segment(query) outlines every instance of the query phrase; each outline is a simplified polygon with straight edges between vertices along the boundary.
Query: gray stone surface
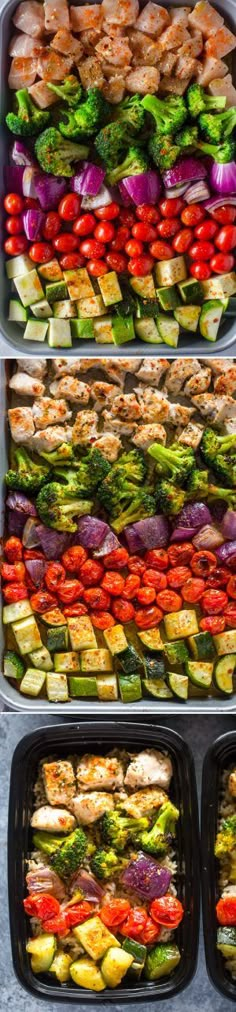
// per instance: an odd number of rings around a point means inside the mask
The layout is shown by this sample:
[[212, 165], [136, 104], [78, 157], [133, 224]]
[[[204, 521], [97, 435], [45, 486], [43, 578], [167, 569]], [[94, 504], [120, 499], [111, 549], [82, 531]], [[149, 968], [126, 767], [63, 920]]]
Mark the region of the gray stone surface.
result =
[[[66, 1012], [70, 1012], [71, 1006], [67, 1004], [52, 1004], [35, 1000], [22, 989], [15, 977], [12, 965], [7, 913], [7, 870], [6, 866], [7, 852], [7, 814], [10, 768], [13, 751], [22, 736], [41, 726], [60, 722], [56, 716], [49, 719], [45, 716], [40, 719], [33, 715], [19, 715], [10, 713], [0, 716], [0, 814], [0, 902], [2, 933], [4, 924], [4, 932], [1, 936], [0, 957], [0, 1012], [10, 1012], [14, 1009], [18, 1012], [43, 1012], [43, 1008], [49, 1012], [57, 1012], [58, 1007]], [[186, 714], [186, 717], [157, 719], [158, 723], [171, 727], [184, 736], [194, 754], [199, 794], [201, 779], [202, 759], [211, 742], [219, 735], [235, 728], [235, 717], [212, 716], [194, 717]], [[227, 1012], [227, 1008], [233, 1008], [234, 1003], [229, 1002], [213, 989], [206, 972], [202, 937], [201, 935], [197, 973], [189, 987], [171, 1002], [171, 1012], [197, 1012], [204, 1007], [204, 1012]], [[158, 1012], [167, 1012], [167, 1002], [158, 1002]], [[146, 1012], [154, 1008], [154, 1003], [147, 1003], [142, 1008]], [[77, 1002], [81, 1012], [85, 1012], [89, 1007]], [[131, 1012], [135, 1012], [136, 1007], [134, 1003], [127, 1007]], [[115, 1012], [121, 1012], [121, 1005], [112, 1006]], [[95, 999], [91, 1012], [98, 1010]]]

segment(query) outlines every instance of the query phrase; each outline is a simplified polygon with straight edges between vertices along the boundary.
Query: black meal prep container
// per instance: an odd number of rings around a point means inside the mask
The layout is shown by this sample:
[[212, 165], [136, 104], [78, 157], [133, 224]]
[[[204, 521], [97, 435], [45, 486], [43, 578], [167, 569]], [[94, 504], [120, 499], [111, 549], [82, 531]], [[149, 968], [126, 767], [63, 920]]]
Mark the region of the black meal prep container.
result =
[[[0, 190], [4, 195], [6, 186], [5, 169], [9, 161], [8, 153], [11, 142], [11, 136], [4, 124], [12, 94], [7, 85], [9, 66], [8, 48], [13, 29], [12, 17], [20, 0], [4, 0], [0, 20], [0, 114], [2, 126], [0, 134]], [[80, 353], [90, 357], [99, 357], [101, 354], [114, 357], [123, 353], [132, 356], [144, 356], [163, 355], [167, 358], [171, 358], [173, 353], [192, 356], [193, 350], [191, 335], [182, 330], [179, 346], [176, 350], [163, 343], [155, 344], [148, 344], [138, 338], [128, 344], [118, 347], [113, 344], [97, 345], [95, 341], [80, 341], [74, 340], [71, 348], [61, 349], [62, 354], [70, 357]], [[23, 355], [27, 354], [38, 355], [42, 353], [52, 358], [60, 349], [50, 349], [47, 342], [42, 344], [32, 341], [25, 342], [22, 336], [22, 327], [7, 320], [10, 286], [6, 277], [3, 247], [4, 237], [4, 211], [0, 217], [0, 330], [9, 348], [9, 354], [14, 355], [14, 350]], [[236, 319], [225, 315], [217, 342], [217, 351], [223, 354], [230, 348], [233, 355], [236, 338]], [[232, 31], [236, 32], [236, 5], [234, 0], [211, 0], [214, 6], [223, 16], [226, 24]], [[194, 334], [194, 351], [197, 356], [209, 355], [215, 353], [215, 344], [205, 340], [200, 334]], [[236, 50], [230, 56], [229, 66], [236, 81]], [[164, 7], [182, 6], [182, 0], [161, 0]], [[195, 7], [195, 0], [188, 0], [188, 7]], [[74, 4], [79, 6], [84, 0], [73, 0]], [[146, 5], [147, 0], [140, 0], [141, 9]], [[85, 0], [92, 4], [94, 0]], [[160, 0], [154, 0], [157, 4]]]
[[222, 771], [229, 769], [234, 761], [236, 765], [236, 730], [219, 736], [208, 750], [204, 760], [202, 778], [201, 829], [203, 926], [204, 933], [206, 964], [209, 977], [216, 989], [227, 998], [232, 1001], [236, 1002], [236, 983], [227, 971], [223, 957], [216, 947], [217, 935], [217, 923], [215, 907], [219, 897], [218, 883], [219, 863], [214, 855], [214, 849], [217, 827]]
[[[79, 1004], [129, 1003], [139, 1001], [148, 1002], [172, 998], [188, 985], [196, 969], [199, 925], [199, 852], [198, 811], [194, 765], [192, 755], [185, 741], [174, 731], [157, 725], [136, 723], [107, 722], [88, 722], [54, 725], [41, 728], [22, 738], [14, 753], [12, 761], [9, 808], [8, 853], [9, 901], [11, 936], [14, 969], [20, 983], [36, 999], [43, 998], [52, 1003], [56, 1001]], [[83, 990], [72, 983], [60, 985], [52, 980], [49, 975], [34, 976], [30, 966], [30, 960], [26, 950], [29, 922], [23, 911], [23, 900], [25, 893], [25, 862], [31, 850], [30, 818], [33, 806], [33, 786], [36, 778], [38, 763], [44, 756], [64, 757], [75, 752], [82, 754], [89, 751], [105, 753], [116, 745], [133, 751], [148, 747], [156, 747], [169, 751], [173, 764], [172, 798], [181, 811], [177, 834], [178, 867], [177, 888], [185, 907], [185, 916], [177, 934], [177, 941], [182, 953], [180, 964], [169, 979], [152, 982], [143, 981], [131, 986], [128, 982], [115, 989], [99, 993]]]

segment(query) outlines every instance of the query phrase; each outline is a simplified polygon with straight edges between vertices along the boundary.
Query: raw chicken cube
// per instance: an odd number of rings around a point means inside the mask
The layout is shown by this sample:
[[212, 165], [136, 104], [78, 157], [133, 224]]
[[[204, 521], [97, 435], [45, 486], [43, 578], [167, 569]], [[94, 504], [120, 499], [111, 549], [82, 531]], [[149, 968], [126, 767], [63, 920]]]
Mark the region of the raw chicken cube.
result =
[[166, 75], [171, 75], [171, 73], [176, 63], [178, 57], [178, 53], [170, 52], [163, 55], [159, 63], [159, 68], [158, 68], [161, 74]]
[[135, 391], [134, 393], [126, 394], [121, 393], [114, 397], [111, 403], [111, 413], [125, 421], [131, 422], [136, 421], [142, 416], [142, 411], [140, 406], [135, 396]]
[[12, 439], [13, 439], [15, 443], [25, 443], [33, 436], [35, 429], [33, 415], [31, 407], [16, 407], [8, 410], [8, 417]]
[[58, 100], [57, 96], [48, 88], [46, 83], [42, 80], [38, 81], [28, 89], [29, 93], [36, 104], [40, 109], [46, 109], [50, 106], [56, 103]]
[[49, 804], [53, 806], [61, 804], [70, 807], [70, 803], [76, 791], [76, 783], [72, 763], [66, 760], [61, 760], [48, 763], [43, 763], [42, 769], [45, 791]]
[[12, 36], [9, 47], [8, 51], [10, 56], [16, 57], [31, 58], [37, 57], [43, 47], [42, 41], [36, 39], [27, 34], [23, 33], [17, 33]]
[[62, 53], [65, 55], [73, 56], [76, 62], [82, 58], [83, 54], [83, 47], [80, 41], [73, 36], [71, 32], [66, 29], [61, 28], [57, 32], [53, 38], [51, 42], [51, 47], [60, 53]]
[[197, 79], [199, 84], [206, 88], [214, 78], [222, 78], [226, 75], [228, 70], [227, 66], [224, 62], [213, 57], [206, 57], [201, 65], [199, 60], [198, 71], [198, 75]]
[[105, 34], [109, 36], [113, 39], [123, 37], [129, 33], [128, 27], [122, 27], [116, 23], [112, 23], [104, 19], [102, 23], [102, 33], [101, 37]]
[[64, 399], [57, 400], [47, 397], [42, 397], [36, 400], [32, 408], [32, 413], [36, 429], [42, 429], [47, 428], [47, 426], [59, 423], [63, 423], [71, 418], [72, 413], [69, 409]]
[[142, 420], [148, 423], [160, 422], [162, 423], [168, 420], [170, 416], [170, 410], [171, 406], [170, 403], [162, 392], [155, 389], [150, 386], [145, 388], [141, 387], [135, 388], [141, 411]]
[[190, 78], [196, 76], [199, 64], [195, 58], [185, 55], [183, 55], [178, 58], [177, 64], [176, 62], [175, 72], [178, 78], [182, 80], [183, 79]]
[[86, 89], [93, 87], [102, 88], [104, 83], [104, 77], [100, 63], [96, 56], [87, 57], [83, 62], [79, 64], [79, 73], [82, 85]]
[[157, 785], [164, 790], [168, 790], [173, 773], [173, 769], [171, 759], [155, 749], [145, 749], [132, 759], [128, 767], [125, 777], [125, 785], [132, 789], [147, 787], [153, 785]]
[[148, 2], [139, 15], [136, 22], [136, 29], [150, 35], [159, 36], [170, 22], [169, 14], [165, 8], [155, 3]]
[[20, 30], [33, 37], [38, 38], [44, 34], [44, 12], [43, 5], [35, 0], [23, 0], [16, 9], [12, 18], [14, 25]]
[[122, 788], [124, 779], [122, 762], [115, 757], [106, 756], [106, 757], [88, 754], [84, 754], [78, 762], [76, 774], [78, 788], [84, 790], [103, 790], [108, 791]]
[[42, 55], [38, 57], [37, 66], [37, 72], [39, 76], [45, 80], [50, 82], [63, 81], [65, 77], [69, 74], [73, 61], [71, 57], [63, 57], [57, 53], [53, 52], [50, 48], [44, 50]]
[[163, 54], [167, 50], [175, 49], [179, 49], [183, 43], [189, 41], [190, 36], [188, 32], [184, 26], [180, 25], [173, 24], [166, 29], [161, 36], [159, 43]]
[[27, 88], [34, 83], [37, 73], [37, 63], [36, 59], [24, 58], [20, 57], [16, 57], [11, 60], [10, 70], [8, 78], [8, 84], [10, 89], [17, 90], [23, 88]]
[[194, 405], [207, 420], [216, 424], [220, 423], [225, 418], [236, 418], [236, 401], [231, 397], [223, 394], [218, 396], [212, 393], [203, 393], [205, 394], [195, 395], [192, 399]]
[[45, 385], [37, 379], [30, 376], [22, 370], [15, 373], [12, 377], [9, 382], [9, 388], [13, 390], [18, 394], [22, 396], [31, 396], [38, 397], [43, 395], [45, 391]]
[[70, 25], [69, 12], [67, 0], [44, 0], [44, 8], [45, 24], [45, 28], [47, 32], [54, 32], [61, 28], [67, 29], [69, 30]]
[[137, 431], [138, 427], [137, 423], [133, 422], [127, 422], [113, 415], [112, 411], [104, 410], [103, 414], [104, 426], [105, 431], [114, 432], [124, 436], [131, 437], [134, 432]]
[[160, 47], [156, 41], [143, 33], [133, 30], [129, 32], [129, 41], [133, 54], [132, 64], [135, 65], [140, 66], [140, 62], [155, 66], [161, 57], [161, 51]]
[[189, 377], [199, 372], [200, 367], [199, 360], [192, 358], [177, 358], [172, 361], [165, 380], [166, 390], [175, 395], [181, 392], [185, 382]]
[[86, 825], [92, 824], [102, 817], [105, 812], [114, 808], [114, 799], [112, 794], [106, 793], [101, 791], [99, 792], [92, 791], [88, 794], [84, 793], [78, 793], [71, 803], [71, 807], [79, 824]]
[[236, 48], [236, 39], [232, 32], [225, 26], [224, 26], [217, 31], [206, 41], [205, 48], [206, 54], [213, 57], [220, 58], [225, 56]]
[[112, 104], [117, 104], [121, 102], [124, 97], [125, 93], [125, 83], [124, 74], [118, 74], [114, 76], [109, 76], [109, 80], [105, 81], [102, 87], [102, 91], [104, 98]]
[[83, 47], [84, 55], [93, 55], [96, 43], [103, 37], [100, 31], [95, 29], [90, 29], [80, 33], [80, 41]]
[[169, 367], [169, 363], [167, 359], [163, 358], [155, 358], [153, 359], [149, 358], [145, 358], [141, 363], [137, 373], [137, 379], [145, 383], [149, 384], [151, 383], [153, 387], [159, 387], [160, 380]]
[[224, 19], [207, 0], [199, 0], [190, 14], [188, 20], [190, 25], [200, 30], [207, 38], [211, 33], [215, 33], [220, 28], [224, 25]]
[[106, 36], [95, 46], [96, 53], [101, 60], [106, 60], [111, 64], [119, 67], [129, 65], [132, 57], [132, 52], [129, 46], [129, 42], [128, 38], [112, 39]]
[[181, 404], [175, 403], [177, 404], [171, 404], [170, 407], [169, 420], [171, 424], [175, 426], [182, 425], [187, 425], [191, 417], [194, 412], [194, 408], [190, 408], [185, 406]]
[[117, 395], [117, 386], [103, 381], [94, 381], [91, 386], [91, 394], [92, 398], [95, 403], [95, 410], [99, 412], [101, 410], [106, 406], [109, 400], [113, 399], [113, 397]]
[[100, 29], [102, 18], [102, 8], [100, 4], [89, 4], [82, 6], [70, 6], [70, 14], [72, 29], [77, 33], [92, 28], [96, 28]]
[[180, 6], [182, 7], [170, 8], [170, 12], [171, 23], [180, 24], [181, 24], [185, 27], [188, 28], [188, 16], [191, 12], [191, 7], [184, 7]]
[[105, 432], [98, 437], [98, 438], [94, 440], [93, 447], [98, 449], [107, 460], [111, 463], [117, 460], [119, 453], [122, 448], [122, 443], [119, 437], [114, 434], [107, 432]]
[[211, 369], [214, 375], [218, 376], [222, 374], [223, 372], [226, 373], [232, 368], [232, 358], [228, 358], [224, 357], [226, 358], [211, 358]]
[[134, 24], [139, 12], [139, 5], [138, 0], [119, 0], [119, 3], [115, 4], [113, 0], [102, 0], [101, 9], [103, 17], [109, 23], [113, 23], [122, 26], [126, 26]]
[[196, 57], [200, 55], [203, 49], [203, 38], [201, 33], [197, 32], [196, 31], [195, 35], [182, 45], [179, 55], [189, 57]]
[[143, 65], [128, 73], [126, 80], [126, 87], [129, 92], [134, 93], [138, 92], [144, 96], [147, 92], [153, 94], [158, 90], [160, 79], [160, 73], [157, 67]]
[[183, 95], [187, 88], [190, 82], [190, 78], [179, 79], [167, 75], [163, 75], [160, 82], [160, 91], [165, 93], [166, 92], [179, 95]]
[[[231, 74], [227, 73], [223, 80], [219, 77], [213, 78], [209, 84], [209, 90], [210, 94], [215, 96], [220, 95], [224, 95], [226, 98], [226, 109], [232, 107], [236, 107], [236, 90], [233, 84]], [[225, 63], [221, 65], [225, 67], [226, 72], [228, 68]]]
[[163, 790], [153, 787], [147, 787], [142, 790], [138, 791], [122, 801], [122, 806], [129, 816], [136, 818], [140, 818], [150, 812], [150, 814], [155, 814], [155, 810], [161, 807], [168, 800], [168, 796]]

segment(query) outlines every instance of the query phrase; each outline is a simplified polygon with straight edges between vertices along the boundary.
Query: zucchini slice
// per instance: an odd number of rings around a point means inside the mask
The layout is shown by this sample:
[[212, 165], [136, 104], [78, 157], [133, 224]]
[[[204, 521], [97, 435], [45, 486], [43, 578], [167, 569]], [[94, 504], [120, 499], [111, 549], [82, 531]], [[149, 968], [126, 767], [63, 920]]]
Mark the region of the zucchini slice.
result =
[[173, 698], [173, 694], [171, 690], [163, 678], [156, 681], [152, 681], [151, 679], [146, 679], [143, 681], [143, 685], [147, 691], [150, 695], [156, 698], [163, 699], [163, 700]]
[[228, 654], [217, 661], [214, 671], [214, 682], [217, 688], [226, 695], [232, 694], [233, 690], [233, 675], [235, 670], [236, 664], [236, 654]]
[[186, 700], [188, 697], [188, 688], [189, 682], [188, 677], [174, 672], [168, 672], [167, 675], [168, 685], [172, 692], [174, 696], [181, 700]]
[[189, 677], [191, 682], [197, 687], [203, 689], [208, 689], [210, 686], [212, 681], [213, 667], [212, 663], [203, 662], [195, 661], [197, 662], [189, 661], [186, 664], [186, 672]]

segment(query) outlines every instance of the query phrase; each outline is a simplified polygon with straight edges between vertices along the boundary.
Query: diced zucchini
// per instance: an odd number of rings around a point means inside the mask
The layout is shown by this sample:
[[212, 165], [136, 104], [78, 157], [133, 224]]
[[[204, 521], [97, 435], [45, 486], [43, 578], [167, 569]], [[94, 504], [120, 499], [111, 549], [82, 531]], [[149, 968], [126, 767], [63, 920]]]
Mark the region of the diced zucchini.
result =
[[156, 295], [162, 309], [166, 311], [174, 310], [180, 305], [180, 301], [177, 288], [173, 285], [168, 288], [160, 288], [156, 290]]
[[94, 295], [89, 298], [80, 299], [77, 303], [77, 307], [78, 317], [83, 319], [86, 318], [90, 318], [99, 317], [106, 314], [106, 309], [101, 296], [93, 294]]
[[201, 283], [204, 295], [204, 299], [223, 299], [232, 296], [236, 294], [236, 274], [234, 271], [226, 274], [212, 276], [210, 279]]
[[117, 679], [115, 674], [101, 675], [96, 676], [97, 692], [98, 698], [104, 701], [114, 701], [118, 699], [118, 694]]
[[49, 970], [56, 951], [56, 939], [53, 934], [45, 933], [29, 940], [26, 946], [26, 951], [32, 956], [31, 961], [31, 968], [34, 973], [44, 973]]
[[144, 965], [147, 953], [147, 949], [145, 945], [143, 945], [136, 941], [128, 937], [127, 937], [122, 944], [122, 949], [131, 954], [136, 962]]
[[208, 662], [192, 661], [188, 660], [186, 664], [186, 672], [192, 683], [196, 686], [202, 689], [206, 689], [210, 687], [212, 681], [213, 667], [213, 663]]
[[68, 290], [71, 300], [75, 300], [88, 299], [94, 295], [94, 291], [92, 283], [86, 268], [79, 268], [75, 270], [68, 270], [64, 271], [64, 277]]
[[143, 669], [144, 664], [143, 659], [132, 644], [129, 644], [126, 649], [119, 654], [118, 660], [123, 670], [124, 674], [129, 674]]
[[70, 970], [70, 976], [76, 985], [97, 992], [104, 990], [106, 986], [105, 981], [99, 968], [93, 960], [84, 956], [71, 963]]
[[68, 622], [69, 634], [72, 651], [96, 649], [97, 647], [97, 642], [93, 626], [90, 619], [87, 615], [76, 617], [68, 617]]
[[191, 609], [184, 609], [175, 613], [173, 612], [164, 616], [164, 622], [167, 638], [172, 641], [173, 640], [190, 636], [198, 632], [198, 623], [195, 610]]
[[98, 283], [102, 297], [105, 306], [109, 306], [114, 304], [122, 300], [122, 294], [121, 289], [119, 283], [118, 277], [115, 271], [111, 271], [106, 274], [98, 278]]
[[48, 319], [51, 315], [51, 308], [47, 299], [42, 299], [36, 303], [32, 306], [32, 311], [33, 315], [39, 319]]
[[172, 259], [159, 261], [155, 266], [155, 273], [158, 286], [167, 287], [174, 285], [183, 281], [187, 278], [186, 262], [183, 256], [179, 256]]
[[20, 276], [15, 277], [14, 283], [23, 306], [27, 307], [44, 298], [44, 292], [36, 269], [32, 269], [29, 273], [24, 274]]
[[163, 641], [162, 641], [160, 633], [159, 628], [153, 628], [146, 631], [139, 631], [138, 634], [139, 638], [144, 646], [149, 650], [154, 652], [158, 652], [165, 649], [165, 645]]
[[48, 283], [45, 288], [46, 294], [46, 299], [52, 304], [57, 301], [65, 300], [68, 296], [67, 288], [65, 283], [62, 279], [61, 281]]
[[95, 649], [90, 649], [82, 650], [80, 658], [81, 666], [81, 672], [107, 672], [111, 672], [113, 667], [112, 662], [112, 658], [110, 653], [108, 649], [97, 648]]
[[29, 257], [25, 253], [7, 261], [6, 262], [6, 270], [7, 276], [9, 280], [14, 280], [17, 276], [21, 276], [32, 272], [32, 262]]
[[220, 656], [228, 654], [236, 653], [236, 629], [229, 629], [223, 633], [215, 635], [213, 638], [217, 653]]
[[151, 679], [146, 679], [143, 681], [143, 685], [148, 694], [156, 698], [165, 700], [166, 699], [172, 699], [172, 693], [170, 689], [165, 680], [160, 678], [161, 679], [152, 681]]
[[190, 636], [188, 640], [191, 652], [193, 657], [201, 661], [208, 661], [212, 660], [215, 656], [215, 651], [214, 646], [213, 639], [211, 635], [208, 631], [205, 631], [193, 636]]
[[10, 678], [14, 679], [19, 680], [23, 677], [25, 671], [24, 664], [21, 658], [18, 654], [11, 650], [9, 650], [4, 654], [3, 669], [4, 676]]
[[125, 634], [124, 630], [122, 625], [118, 624], [104, 631], [104, 638], [108, 648], [112, 655], [120, 654], [123, 651], [128, 647], [128, 643]]
[[236, 954], [236, 928], [229, 926], [222, 927], [218, 927], [217, 934], [217, 949], [221, 952], [225, 959], [235, 958]]
[[146, 318], [140, 319], [135, 318], [135, 330], [137, 335], [143, 340], [147, 343], [151, 343], [160, 344], [162, 340], [158, 330], [156, 321], [153, 318], [147, 317]]
[[97, 697], [98, 693], [97, 688], [97, 682], [95, 677], [82, 677], [70, 676], [69, 679], [69, 693], [71, 697]]
[[103, 315], [100, 320], [100, 318], [94, 318], [93, 323], [94, 331], [94, 335], [96, 343], [103, 344], [109, 344], [113, 342], [112, 323], [112, 317]]
[[216, 340], [219, 328], [223, 313], [223, 305], [218, 298], [213, 300], [204, 302], [201, 311], [199, 322], [200, 332], [203, 337], [213, 342]]
[[3, 606], [3, 624], [8, 624], [19, 620], [25, 618], [30, 615], [32, 615], [32, 610], [29, 599], [24, 599], [17, 602], [7, 605]]
[[200, 313], [200, 308], [195, 305], [185, 305], [187, 306], [182, 306], [174, 310], [174, 316], [180, 326], [185, 330], [189, 331], [193, 333], [197, 331], [198, 324]]
[[118, 680], [121, 699], [123, 703], [131, 703], [137, 701], [142, 698], [142, 688], [140, 675], [138, 673], [134, 673], [126, 676], [119, 674], [118, 676]]
[[188, 685], [189, 687], [188, 677], [174, 672], [168, 672], [167, 675], [168, 685], [174, 696], [181, 700], [186, 700], [188, 697]]
[[[74, 303], [70, 300], [64, 300], [55, 302], [53, 306], [53, 315], [57, 318], [68, 319], [72, 317], [76, 317], [76, 303]], [[48, 315], [51, 316], [51, 309]]]
[[9, 303], [9, 307], [8, 320], [12, 322], [22, 323], [22, 324], [26, 323], [28, 317], [28, 313], [27, 309], [23, 306], [21, 302], [16, 299], [11, 299]]
[[49, 320], [49, 330], [48, 341], [49, 347], [55, 348], [56, 347], [72, 347], [72, 341], [70, 325], [69, 321], [61, 319], [51, 318]]
[[45, 646], [43, 646], [37, 650], [30, 653], [30, 659], [34, 666], [43, 670], [48, 671], [53, 670], [53, 664], [51, 656], [48, 650]]
[[178, 343], [179, 335], [179, 325], [176, 320], [170, 317], [167, 318], [166, 316], [159, 314], [157, 320], [157, 324], [158, 332], [162, 340], [168, 345], [172, 347], [177, 347]]
[[144, 656], [144, 662], [145, 678], [154, 681], [164, 677], [165, 675], [165, 665], [163, 657], [163, 652], [158, 655], [149, 654]]
[[46, 677], [46, 672], [35, 668], [28, 668], [25, 673], [20, 685], [20, 691], [21, 693], [35, 697], [37, 697], [41, 691], [44, 685]]
[[127, 971], [133, 962], [133, 956], [122, 948], [119, 948], [115, 945], [109, 948], [102, 961], [101, 967], [101, 971], [107, 986], [113, 988], [117, 987], [121, 982]]
[[222, 659], [217, 661], [214, 671], [214, 681], [217, 688], [226, 695], [232, 694], [233, 690], [233, 676], [235, 671], [236, 665], [236, 654], [230, 654], [222, 657]]
[[38, 270], [41, 277], [45, 280], [49, 282], [57, 282], [63, 279], [63, 274], [59, 263], [57, 259], [53, 258], [52, 260], [44, 264], [39, 265]]
[[46, 641], [47, 649], [52, 652], [63, 651], [67, 649], [69, 637], [68, 633], [68, 629], [67, 625], [63, 625], [59, 626], [48, 626], [46, 630]]
[[68, 691], [68, 687], [67, 678], [65, 674], [52, 672], [46, 674], [46, 689], [48, 698], [50, 702], [67, 702], [69, 697]]
[[57, 951], [49, 970], [50, 973], [55, 973], [56, 979], [63, 983], [67, 982], [70, 978], [70, 967], [73, 961], [72, 957], [68, 953], [61, 951]]
[[135, 293], [144, 298], [155, 298], [155, 294], [156, 295], [154, 282], [152, 274], [141, 277], [135, 277], [135, 276], [130, 279], [130, 284]]
[[93, 320], [88, 318], [84, 320], [75, 318], [71, 320], [71, 334], [73, 339], [78, 339], [93, 340], [94, 338], [95, 330]]
[[31, 615], [26, 618], [12, 624], [12, 628], [19, 650], [22, 655], [29, 654], [37, 650], [43, 646], [37, 623], [33, 615]]
[[164, 976], [169, 976], [179, 963], [181, 958], [180, 952], [177, 946], [173, 943], [168, 942], [166, 943], [158, 944], [148, 954], [145, 966], [145, 975], [148, 980], [157, 980]]
[[120, 948], [120, 944], [114, 936], [103, 923], [98, 915], [94, 915], [83, 923], [77, 926], [73, 930], [73, 934], [76, 940], [94, 960], [98, 960], [102, 959], [106, 952], [113, 944]]
[[133, 316], [131, 315], [124, 317], [118, 316], [118, 315], [113, 317], [112, 322], [112, 339], [115, 345], [119, 346], [131, 341], [135, 338], [135, 334]]
[[27, 323], [24, 332], [23, 336], [25, 340], [30, 340], [43, 342], [46, 338], [48, 329], [48, 321], [43, 322], [42, 320], [36, 320], [30, 319]]
[[203, 288], [202, 284], [196, 280], [192, 279], [188, 279], [188, 280], [181, 283], [178, 286], [180, 294], [184, 303], [189, 305], [196, 304], [198, 305], [202, 303], [203, 299]]
[[170, 643], [166, 642], [164, 646], [165, 653], [169, 664], [178, 665], [182, 665], [187, 661], [189, 656], [187, 647], [184, 640], [179, 640]]
[[79, 657], [78, 653], [69, 651], [66, 653], [54, 653], [54, 666], [55, 672], [71, 673], [80, 671], [80, 666]]
[[57, 607], [54, 607], [43, 613], [40, 617], [42, 623], [47, 626], [58, 626], [65, 625], [65, 620], [63, 612]]

